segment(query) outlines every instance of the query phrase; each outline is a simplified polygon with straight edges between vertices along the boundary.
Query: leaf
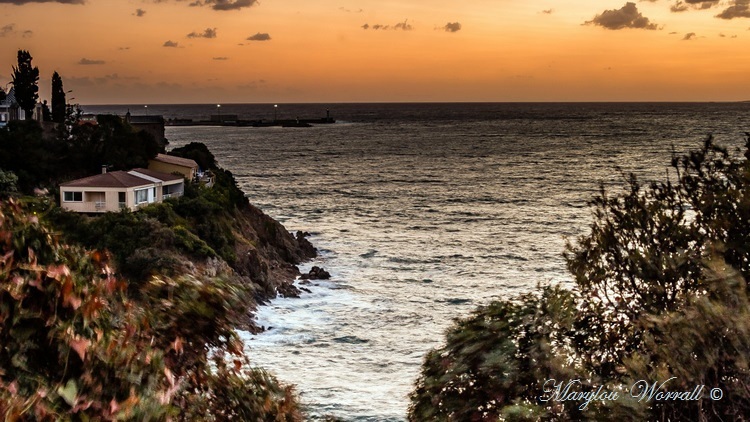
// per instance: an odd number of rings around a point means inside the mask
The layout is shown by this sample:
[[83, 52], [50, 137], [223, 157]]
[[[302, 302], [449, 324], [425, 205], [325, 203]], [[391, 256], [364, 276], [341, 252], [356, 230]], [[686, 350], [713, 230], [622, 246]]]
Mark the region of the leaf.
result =
[[73, 350], [78, 354], [82, 361], [85, 361], [86, 350], [91, 343], [88, 339], [78, 337], [78, 338], [70, 341], [70, 345]]
[[183, 343], [182, 338], [178, 336], [172, 344], [173, 348], [178, 355], [182, 354], [183, 350]]
[[117, 413], [120, 408], [120, 407], [116, 400], [113, 398], [110, 403], [110, 414], [115, 415], [113, 414]]
[[66, 265], [60, 265], [56, 266], [50, 265], [47, 269], [47, 277], [54, 279], [61, 282], [61, 278], [70, 276], [71, 273], [69, 269]]
[[64, 387], [58, 387], [57, 392], [70, 406], [74, 406], [77, 400], [78, 392], [78, 388], [74, 379], [70, 379]]

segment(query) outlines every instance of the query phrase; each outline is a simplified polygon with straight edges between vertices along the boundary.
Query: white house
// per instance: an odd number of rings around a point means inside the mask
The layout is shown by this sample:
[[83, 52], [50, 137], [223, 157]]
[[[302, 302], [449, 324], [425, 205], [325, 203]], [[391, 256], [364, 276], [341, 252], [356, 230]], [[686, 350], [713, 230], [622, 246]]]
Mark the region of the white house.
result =
[[0, 128], [6, 126], [10, 120], [25, 120], [25, 113], [18, 104], [15, 95], [15, 89], [11, 88], [9, 92], [6, 94], [6, 98], [2, 101], [0, 101]]
[[148, 169], [138, 168], [133, 170], [108, 172], [104, 170], [102, 174], [71, 181], [60, 185], [60, 202], [62, 208], [71, 211], [85, 213], [100, 213], [117, 211], [124, 209], [136, 210], [142, 206], [163, 201], [168, 198], [181, 196], [184, 192], [184, 177], [176, 175], [167, 174]]

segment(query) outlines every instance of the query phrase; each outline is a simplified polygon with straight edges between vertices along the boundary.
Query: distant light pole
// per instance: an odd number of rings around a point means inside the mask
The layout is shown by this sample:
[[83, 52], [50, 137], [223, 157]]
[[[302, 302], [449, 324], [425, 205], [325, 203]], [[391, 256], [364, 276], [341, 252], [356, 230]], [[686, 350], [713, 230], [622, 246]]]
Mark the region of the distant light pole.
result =
[[148, 117], [148, 105], [144, 105], [145, 113]]
[[277, 113], [278, 105], [276, 104], [274, 104], [274, 122], [278, 121], [277, 120]]
[[220, 112], [221, 106], [222, 105], [218, 104], [217, 104], [216, 108], [217, 107], [218, 120], [221, 124], [222, 119], [221, 121], [221, 116]]

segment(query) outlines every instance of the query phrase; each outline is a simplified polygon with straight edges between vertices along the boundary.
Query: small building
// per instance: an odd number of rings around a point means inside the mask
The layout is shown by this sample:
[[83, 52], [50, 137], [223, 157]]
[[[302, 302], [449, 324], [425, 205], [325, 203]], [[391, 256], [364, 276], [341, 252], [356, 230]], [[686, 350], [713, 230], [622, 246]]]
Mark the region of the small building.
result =
[[125, 121], [131, 125], [136, 131], [144, 131], [152, 135], [162, 147], [166, 146], [168, 142], [165, 136], [165, 120], [163, 116], [159, 115], [131, 115], [130, 111], [128, 111], [125, 116]]
[[138, 168], [133, 170], [108, 172], [104, 169], [102, 174], [71, 181], [60, 185], [60, 202], [62, 208], [71, 211], [83, 213], [97, 213], [114, 212], [124, 209], [134, 211], [145, 205], [162, 202], [164, 199], [181, 196], [184, 192], [184, 177], [163, 173], [148, 169]]
[[182, 175], [189, 181], [195, 181], [199, 171], [199, 166], [194, 160], [170, 155], [164, 154], [158, 154], [155, 158], [149, 161], [149, 169], [160, 172], [169, 174], [174, 173], [178, 173]]
[[24, 110], [20, 108], [15, 96], [15, 89], [12, 87], [6, 95], [5, 99], [0, 102], [0, 127], [5, 127], [10, 121], [17, 120], [25, 120], [25, 114]]

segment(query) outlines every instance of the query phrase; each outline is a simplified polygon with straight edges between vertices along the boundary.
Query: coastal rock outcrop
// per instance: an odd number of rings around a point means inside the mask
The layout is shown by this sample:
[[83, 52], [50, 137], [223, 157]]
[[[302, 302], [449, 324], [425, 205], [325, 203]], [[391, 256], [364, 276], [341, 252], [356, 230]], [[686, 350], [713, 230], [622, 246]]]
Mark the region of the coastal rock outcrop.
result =
[[322, 267], [313, 266], [307, 274], [303, 274], [299, 277], [305, 280], [326, 280], [331, 278], [331, 274]]

